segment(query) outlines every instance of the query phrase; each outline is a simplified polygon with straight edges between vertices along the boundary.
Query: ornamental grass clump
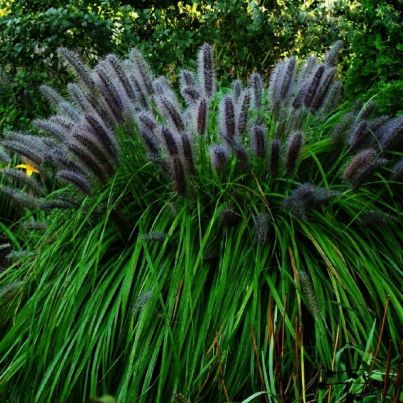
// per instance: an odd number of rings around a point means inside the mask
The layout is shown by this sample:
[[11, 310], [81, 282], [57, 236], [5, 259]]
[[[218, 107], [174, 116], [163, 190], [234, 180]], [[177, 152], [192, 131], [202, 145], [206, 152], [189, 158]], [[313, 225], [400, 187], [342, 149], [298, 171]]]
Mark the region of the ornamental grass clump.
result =
[[[33, 124], [42, 134], [7, 133], [1, 144], [4, 149], [17, 154], [23, 161], [32, 165], [43, 177], [62, 183], [69, 183], [79, 192], [85, 195], [93, 195], [112, 178], [120, 165], [121, 155], [118, 130], [128, 124], [134, 136], [140, 136], [143, 150], [123, 150], [127, 152], [144, 153], [165, 174], [171, 178], [175, 190], [182, 196], [192, 192], [192, 177], [208, 159], [204, 155], [209, 148], [212, 166], [219, 170], [231, 160], [236, 160], [239, 172], [253, 170], [254, 160], [261, 160], [260, 165], [267, 167], [271, 177], [277, 176], [280, 167], [286, 176], [293, 176], [311, 124], [325, 121], [340, 99], [340, 82], [337, 78], [335, 62], [342, 45], [337, 42], [329, 51], [323, 63], [313, 56], [302, 63], [292, 56], [274, 66], [266, 92], [262, 76], [257, 73], [251, 74], [245, 87], [240, 80], [235, 80], [229, 93], [222, 95], [217, 92], [213, 52], [210, 45], [204, 44], [199, 51], [197, 71], [181, 70], [179, 76], [181, 100], [177, 95], [165, 77], [154, 77], [148, 64], [138, 50], [132, 50], [127, 60], [120, 60], [114, 55], [108, 55], [92, 69], [83, 64], [75, 52], [62, 48], [58, 52], [76, 76], [77, 82], [68, 85], [67, 98], [48, 86], [43, 86], [42, 91], [57, 113], [46, 119], [33, 120]], [[370, 118], [374, 111], [373, 103], [369, 102], [355, 114], [347, 114], [334, 129], [338, 137], [344, 135], [352, 153], [359, 152], [362, 147], [376, 146], [382, 155], [398, 144], [402, 127], [401, 118]], [[380, 154], [363, 171], [351, 173], [356, 160], [352, 160], [346, 177], [356, 189], [389, 161]], [[39, 192], [40, 184], [32, 182], [38, 195], [48, 193], [46, 187]], [[215, 117], [210, 115], [212, 110], [218, 110]], [[44, 201], [38, 199], [38, 207]]]
[[[9, 133], [0, 141], [6, 154], [15, 156], [24, 164], [3, 168], [1, 192], [30, 210], [28, 224], [20, 224], [24, 235], [32, 223], [43, 223], [39, 232], [19, 247], [35, 253], [15, 262], [0, 274], [0, 287], [17, 282], [17, 297], [8, 301], [3, 338], [0, 342], [0, 397], [26, 401], [82, 401], [109, 393], [121, 401], [168, 401], [182, 395], [191, 401], [239, 401], [258, 396], [281, 401], [343, 401], [347, 394], [366, 392], [372, 371], [390, 381], [369, 394], [376, 400], [395, 393], [401, 320], [401, 202], [399, 191], [401, 184], [400, 118], [376, 117], [371, 103], [351, 112], [341, 101], [342, 85], [335, 65], [342, 45], [338, 41], [322, 59], [314, 56], [302, 61], [293, 56], [276, 64], [268, 79], [254, 71], [245, 81], [235, 80], [229, 88], [222, 88], [216, 76], [213, 49], [208, 43], [199, 49], [196, 71], [180, 70], [178, 93], [165, 77], [155, 77], [141, 53], [134, 48], [124, 60], [109, 54], [91, 69], [73, 52], [62, 48], [59, 52], [77, 78], [62, 95], [47, 86], [41, 88], [55, 112], [48, 118], [33, 121], [37, 134]], [[345, 369], [351, 367], [361, 383], [353, 384]], [[23, 165], [27, 179], [14, 171]]]
[[[264, 120], [264, 84], [262, 76], [257, 73], [252, 73], [245, 88], [239, 80], [234, 82], [232, 93], [221, 97], [217, 119], [218, 137], [212, 133], [207, 133], [209, 121], [209, 111], [213, 106], [217, 89], [212, 48], [206, 43], [199, 51], [197, 73], [182, 69], [180, 75], [181, 101], [164, 76], [154, 78], [150, 68], [138, 50], [132, 50], [127, 60], [120, 60], [114, 55], [108, 55], [92, 69], [83, 64], [77, 55], [72, 51], [62, 48], [59, 53], [77, 78], [77, 83], [68, 84], [67, 98], [46, 85], [40, 88], [57, 113], [47, 119], [37, 119], [32, 124], [42, 132], [40, 136], [9, 133], [2, 144], [5, 149], [18, 154], [22, 160], [30, 163], [44, 176], [52, 178], [61, 183], [71, 183], [81, 194], [90, 195], [111, 178], [119, 165], [120, 153], [116, 129], [127, 122], [134, 122], [149, 158], [170, 176], [178, 193], [185, 195], [189, 189], [189, 179], [195, 172], [195, 153], [205, 153], [206, 147], [199, 148], [198, 136], [205, 136], [204, 140], [215, 152], [211, 154], [213, 159], [217, 156], [223, 161], [226, 151], [211, 142], [220, 138], [228, 150], [238, 161], [238, 167], [247, 170], [252, 156], [262, 159], [267, 158], [266, 145], [273, 129], [276, 138], [287, 142], [285, 167], [288, 173], [292, 173], [302, 145], [304, 133], [291, 133], [301, 128], [306, 113], [316, 111], [320, 106], [323, 113], [327, 108], [317, 99], [327, 96], [330, 88], [338, 83], [334, 78], [334, 74], [327, 74], [324, 66], [315, 61], [311, 67], [308, 62], [297, 72], [296, 59], [292, 58], [277, 65], [272, 76], [269, 91], [269, 108], [273, 113], [273, 117], [280, 114], [268, 127]], [[277, 171], [279, 147], [275, 141], [272, 145], [272, 172]], [[292, 105], [297, 96], [304, 100], [304, 104], [295, 109]], [[324, 82], [319, 81], [324, 73]], [[313, 109], [311, 103], [315, 100], [315, 105]], [[249, 134], [249, 144], [245, 144]]]

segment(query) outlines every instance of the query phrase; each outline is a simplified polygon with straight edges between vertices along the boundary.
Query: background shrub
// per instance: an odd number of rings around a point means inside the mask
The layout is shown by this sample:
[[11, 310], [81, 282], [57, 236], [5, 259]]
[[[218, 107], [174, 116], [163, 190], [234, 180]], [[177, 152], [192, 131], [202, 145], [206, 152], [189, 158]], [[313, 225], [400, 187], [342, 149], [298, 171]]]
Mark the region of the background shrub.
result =
[[296, 0], [290, 2], [233, 0], [151, 1], [144, 0], [133, 6], [130, 2], [111, 0], [53, 2], [45, 0], [28, 2], [19, 0], [4, 2], [0, 12], [0, 64], [8, 84], [0, 93], [0, 103], [3, 114], [0, 123], [2, 127], [26, 127], [30, 118], [46, 113], [46, 108], [37, 90], [40, 83], [47, 82], [60, 88], [67, 82], [68, 77], [55, 56], [56, 47], [63, 46], [74, 48], [89, 62], [112, 51], [121, 56], [131, 47], [139, 47], [150, 61], [158, 74], [167, 74], [172, 78], [178, 65], [185, 66], [189, 64], [196, 49], [204, 42], [212, 43], [216, 49], [222, 82], [227, 83], [235, 77], [245, 78], [247, 73], [256, 67], [267, 77], [273, 64], [282, 57], [291, 54], [303, 56], [313, 52], [321, 52], [337, 39], [345, 39], [349, 57], [342, 59], [341, 68], [348, 71], [346, 90], [350, 100], [360, 97], [367, 99], [375, 94], [379, 94], [376, 101], [384, 111], [395, 112], [401, 110], [402, 78], [401, 56], [402, 46], [401, 12], [396, 2], [367, 0], [350, 2], [308, 2]]
[[119, 55], [126, 54], [129, 48], [136, 47], [142, 50], [159, 74], [167, 74], [172, 78], [178, 65], [185, 67], [189, 64], [197, 48], [204, 42], [212, 43], [216, 50], [222, 82], [227, 83], [235, 77], [244, 77], [254, 68], [258, 68], [266, 77], [274, 63], [282, 57], [291, 54], [304, 55], [313, 51], [322, 51], [338, 38], [346, 36], [340, 31], [339, 19], [346, 13], [346, 7], [330, 8], [322, 4], [307, 5], [302, 1], [283, 2], [269, 1], [208, 0], [183, 2], [171, 1], [158, 2], [142, 1], [136, 7], [121, 1], [86, 1], [70, 0], [66, 2], [30, 1], [7, 1], [1, 10], [0, 27], [0, 63], [8, 80], [6, 93], [1, 94], [0, 103], [6, 109], [11, 106], [20, 109], [14, 117], [11, 113], [3, 123], [3, 127], [27, 126], [28, 119], [46, 113], [46, 107], [38, 92], [39, 84], [46, 82], [60, 88], [67, 82], [68, 77], [55, 56], [57, 47], [63, 46], [76, 49], [88, 63], [112, 51]]
[[[113, 22], [111, 18], [111, 9], [107, 7], [98, 7], [90, 2], [73, 1], [63, 2], [36, 1], [32, 2], [18, 1], [10, 1], [6, 8], [2, 8], [4, 15], [0, 20], [0, 58], [3, 75], [3, 88], [1, 93], [0, 103], [5, 109], [11, 105], [20, 110], [13, 120], [14, 126], [24, 126], [27, 121], [18, 119], [22, 116], [30, 118], [34, 115], [45, 113], [46, 109], [38, 93], [39, 85], [45, 81], [60, 85], [68, 78], [61, 68], [56, 53], [57, 47], [62, 45], [76, 48], [88, 61], [92, 60], [99, 54], [104, 54], [113, 51]], [[4, 123], [11, 123], [10, 118]]]
[[352, 26], [347, 32], [347, 38], [351, 45], [351, 54], [350, 65], [346, 77], [346, 90], [350, 99], [360, 98], [367, 99], [376, 94], [375, 100], [382, 112], [394, 113], [403, 111], [402, 103], [403, 95], [403, 30], [402, 23], [403, 17], [401, 9], [398, 5], [399, 1], [385, 1], [363, 0], [350, 15]]

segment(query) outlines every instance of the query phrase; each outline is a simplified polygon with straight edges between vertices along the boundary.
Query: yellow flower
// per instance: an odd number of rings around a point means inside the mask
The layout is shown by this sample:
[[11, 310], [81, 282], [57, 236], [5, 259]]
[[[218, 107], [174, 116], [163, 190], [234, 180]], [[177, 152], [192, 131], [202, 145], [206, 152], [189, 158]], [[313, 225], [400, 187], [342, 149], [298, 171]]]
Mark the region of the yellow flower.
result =
[[16, 168], [23, 169], [25, 169], [26, 175], [30, 177], [34, 173], [39, 173], [39, 171], [34, 167], [28, 163], [27, 164], [23, 163], [25, 164], [20, 164], [16, 166]]

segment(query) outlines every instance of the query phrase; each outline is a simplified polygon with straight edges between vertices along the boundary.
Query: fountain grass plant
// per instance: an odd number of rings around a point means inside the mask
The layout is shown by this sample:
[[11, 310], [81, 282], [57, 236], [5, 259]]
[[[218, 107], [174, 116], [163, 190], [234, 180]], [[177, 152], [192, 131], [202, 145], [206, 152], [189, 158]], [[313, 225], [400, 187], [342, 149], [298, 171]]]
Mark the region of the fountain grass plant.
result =
[[69, 85], [70, 100], [45, 87], [44, 91], [59, 111], [53, 117], [35, 123], [44, 131], [41, 137], [11, 134], [2, 142], [4, 148], [15, 152], [40, 171], [32, 180], [42, 189], [37, 196], [27, 182], [17, 190], [14, 185], [1, 188], [9, 197], [31, 208], [36, 224], [45, 224], [38, 233], [30, 232], [23, 249], [34, 252], [20, 257], [0, 275], [3, 337], [0, 343], [0, 395], [4, 401], [82, 401], [109, 393], [119, 401], [254, 401], [339, 401], [367, 396], [377, 399], [396, 396], [400, 325], [403, 318], [401, 288], [402, 237], [398, 139], [402, 130], [399, 119], [372, 119], [366, 105], [352, 114], [342, 108], [337, 109], [341, 85], [336, 76], [337, 42], [322, 62], [313, 57], [300, 64], [294, 57], [278, 64], [266, 90], [261, 76], [254, 72], [245, 87], [238, 81], [229, 89], [217, 89], [212, 50], [208, 44], [200, 48], [198, 72], [182, 71], [180, 76], [182, 103], [164, 78], [154, 78], [143, 57], [135, 49], [125, 62], [110, 55], [90, 70], [70, 51], [61, 51], [79, 78], [79, 85]]

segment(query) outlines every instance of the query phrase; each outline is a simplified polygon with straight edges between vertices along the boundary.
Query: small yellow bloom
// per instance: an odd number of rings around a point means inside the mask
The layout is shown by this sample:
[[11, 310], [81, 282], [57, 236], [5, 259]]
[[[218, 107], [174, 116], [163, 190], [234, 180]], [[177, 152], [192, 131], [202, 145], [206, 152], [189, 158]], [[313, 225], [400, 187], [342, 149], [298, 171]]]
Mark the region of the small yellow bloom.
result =
[[20, 164], [16, 166], [16, 168], [23, 169], [25, 169], [26, 175], [30, 177], [34, 173], [39, 173], [39, 172], [36, 168], [31, 165], [27, 163], [28, 164]]

